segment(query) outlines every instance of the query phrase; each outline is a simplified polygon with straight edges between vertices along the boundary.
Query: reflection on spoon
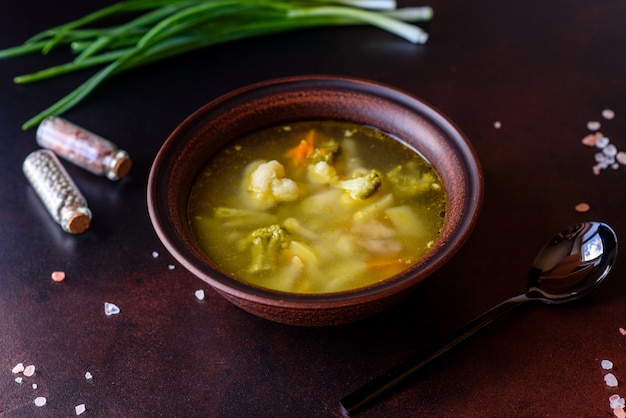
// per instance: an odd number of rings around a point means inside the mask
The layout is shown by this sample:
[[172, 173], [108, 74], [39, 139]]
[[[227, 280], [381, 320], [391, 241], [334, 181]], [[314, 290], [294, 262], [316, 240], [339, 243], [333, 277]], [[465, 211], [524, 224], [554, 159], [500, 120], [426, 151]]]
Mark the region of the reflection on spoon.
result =
[[538, 301], [550, 304], [557, 304], [575, 300], [587, 294], [605, 279], [613, 265], [617, 254], [617, 238], [614, 232], [608, 225], [598, 222], [587, 222], [570, 226], [558, 234], [541, 249], [532, 265], [529, 277], [529, 288], [527, 292], [503, 302], [475, 319], [445, 339], [422, 351], [339, 401], [343, 414], [347, 416], [362, 410], [383, 394], [430, 362], [496, 319], [515, 308], [527, 302]]

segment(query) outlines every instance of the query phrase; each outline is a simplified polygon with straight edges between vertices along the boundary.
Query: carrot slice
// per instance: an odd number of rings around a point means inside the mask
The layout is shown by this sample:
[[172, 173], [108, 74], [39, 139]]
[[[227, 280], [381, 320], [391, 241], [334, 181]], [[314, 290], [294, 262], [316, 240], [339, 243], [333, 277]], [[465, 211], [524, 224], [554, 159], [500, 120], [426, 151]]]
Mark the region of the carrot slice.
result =
[[404, 261], [399, 259], [397, 258], [380, 258], [368, 261], [368, 266], [370, 270], [375, 271], [390, 270], [396, 272], [402, 270], [406, 265]]
[[314, 142], [315, 130], [311, 129], [307, 134], [306, 138], [302, 140], [298, 145], [287, 152], [285, 156], [289, 158], [293, 161], [296, 166], [302, 166], [306, 164], [309, 158], [313, 153], [315, 149], [314, 146]]

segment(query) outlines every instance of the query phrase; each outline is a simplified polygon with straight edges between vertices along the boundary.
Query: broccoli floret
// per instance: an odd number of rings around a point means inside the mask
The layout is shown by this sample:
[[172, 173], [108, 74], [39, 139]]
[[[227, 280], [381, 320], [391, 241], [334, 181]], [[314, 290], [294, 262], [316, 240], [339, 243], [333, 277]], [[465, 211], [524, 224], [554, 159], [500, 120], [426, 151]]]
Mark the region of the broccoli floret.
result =
[[278, 258], [281, 251], [288, 248], [291, 242], [291, 237], [288, 231], [278, 224], [273, 224], [255, 230], [240, 243], [241, 247], [250, 249], [251, 255], [251, 263], [248, 270], [252, 273], [257, 273], [276, 270], [278, 266]]
[[438, 190], [442, 187], [436, 181], [435, 176], [430, 172], [421, 172], [418, 168], [416, 162], [410, 162], [405, 165], [400, 165], [387, 173], [386, 179], [391, 186], [396, 196], [402, 198], [411, 198], [429, 190]]
[[365, 173], [350, 179], [338, 181], [332, 186], [345, 190], [354, 200], [366, 200], [375, 194], [382, 184], [382, 174], [378, 171], [373, 169]]
[[339, 154], [340, 148], [339, 143], [335, 140], [331, 138], [315, 147], [312, 153], [309, 157], [309, 164], [315, 164], [319, 162], [325, 162], [331, 165], [335, 157]]

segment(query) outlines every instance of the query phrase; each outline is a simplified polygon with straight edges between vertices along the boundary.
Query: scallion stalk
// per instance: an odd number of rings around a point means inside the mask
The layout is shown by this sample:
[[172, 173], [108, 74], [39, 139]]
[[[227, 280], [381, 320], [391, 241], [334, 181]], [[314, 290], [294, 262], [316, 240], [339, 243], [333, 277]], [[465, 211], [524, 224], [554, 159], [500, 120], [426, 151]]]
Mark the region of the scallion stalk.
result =
[[[0, 59], [38, 52], [45, 54], [63, 45], [69, 46], [76, 56], [72, 61], [36, 72], [15, 77], [15, 83], [27, 83], [48, 79], [95, 66], [104, 66], [63, 98], [24, 123], [23, 129], [33, 128], [47, 116], [62, 114], [78, 104], [105, 80], [120, 72], [209, 46], [241, 39], [318, 26], [369, 25], [382, 29], [417, 44], [426, 42], [428, 34], [412, 22], [432, 20], [432, 9], [428, 7], [412, 7], [397, 9], [395, 0], [273, 0], [269, 1], [247, 0], [125, 0], [67, 23], [36, 34], [21, 45], [0, 50]], [[127, 16], [126, 22], [103, 28], [88, 28], [93, 24], [112, 19], [123, 19]]]

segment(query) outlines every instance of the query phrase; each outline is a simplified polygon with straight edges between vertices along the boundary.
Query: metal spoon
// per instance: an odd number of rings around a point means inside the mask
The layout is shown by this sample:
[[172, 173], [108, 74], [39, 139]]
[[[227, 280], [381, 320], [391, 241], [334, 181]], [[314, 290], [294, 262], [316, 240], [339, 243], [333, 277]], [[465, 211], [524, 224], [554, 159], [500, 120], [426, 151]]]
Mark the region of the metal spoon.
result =
[[608, 225], [598, 222], [589, 222], [573, 225], [559, 233], [542, 248], [532, 265], [529, 277], [529, 290], [525, 293], [506, 300], [467, 324], [445, 339], [427, 348], [340, 400], [341, 412], [346, 416], [356, 413], [364, 409], [376, 399], [438, 357], [496, 319], [527, 302], [537, 301], [550, 304], [559, 304], [579, 299], [588, 293], [606, 278], [613, 265], [617, 254], [617, 238], [613, 230]]

